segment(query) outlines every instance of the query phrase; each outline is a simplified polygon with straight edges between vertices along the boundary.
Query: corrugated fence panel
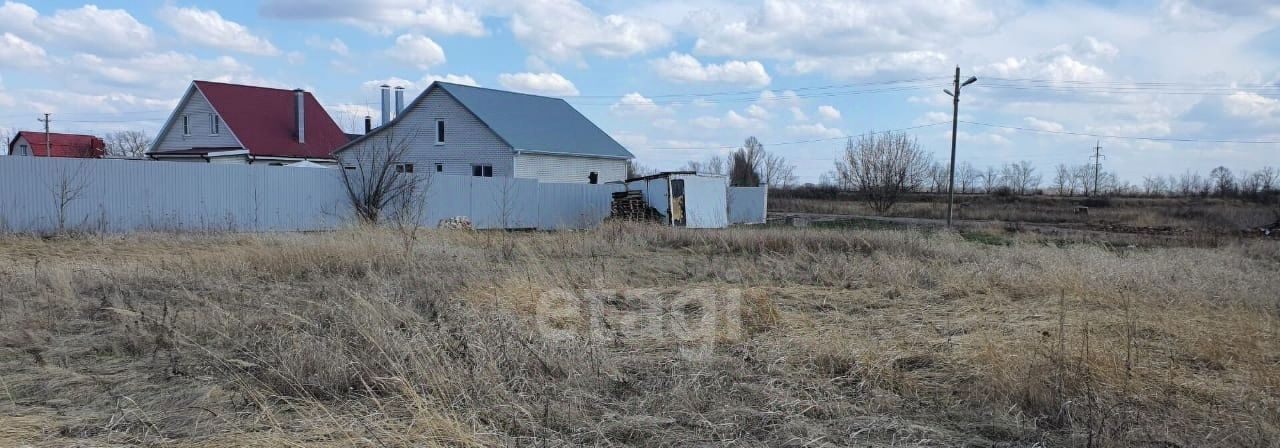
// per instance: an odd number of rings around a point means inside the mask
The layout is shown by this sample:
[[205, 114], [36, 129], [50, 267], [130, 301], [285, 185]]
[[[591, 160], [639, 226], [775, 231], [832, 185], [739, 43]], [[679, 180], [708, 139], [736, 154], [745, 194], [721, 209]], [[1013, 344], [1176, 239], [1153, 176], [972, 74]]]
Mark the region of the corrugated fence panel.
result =
[[[0, 157], [0, 231], [46, 233], [58, 230], [60, 208], [66, 228], [90, 231], [118, 232], [141, 231], [285, 231], [334, 229], [354, 220], [338, 170], [150, 161], [53, 159], [29, 157]], [[444, 218], [468, 216], [478, 228], [530, 228], [550, 229], [583, 228], [597, 225], [609, 215], [610, 193], [623, 190], [622, 185], [554, 184], [525, 179], [469, 177], [437, 174], [422, 178], [427, 188], [419, 222], [433, 228]]]
[[761, 224], [766, 222], [767, 214], [767, 187], [761, 186], [759, 187], [729, 187], [727, 196], [729, 220], [730, 224]]

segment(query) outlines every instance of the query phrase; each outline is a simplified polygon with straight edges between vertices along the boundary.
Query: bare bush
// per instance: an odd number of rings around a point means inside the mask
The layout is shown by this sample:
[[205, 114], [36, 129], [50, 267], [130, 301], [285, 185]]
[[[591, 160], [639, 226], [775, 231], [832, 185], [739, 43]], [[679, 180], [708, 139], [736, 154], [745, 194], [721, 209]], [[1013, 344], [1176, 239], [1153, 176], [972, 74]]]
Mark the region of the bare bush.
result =
[[836, 170], [842, 180], [861, 194], [877, 213], [885, 213], [895, 204], [903, 193], [913, 191], [922, 183], [929, 166], [930, 155], [921, 149], [917, 141], [904, 133], [887, 132], [882, 134], [871, 133], [847, 140], [845, 151], [836, 163]]
[[385, 208], [423, 189], [417, 184], [418, 178], [414, 176], [413, 165], [406, 162], [416, 131], [403, 135], [396, 135], [395, 130], [386, 130], [368, 138], [360, 146], [347, 149], [337, 156], [341, 167], [340, 172], [349, 202], [360, 221], [369, 224], [378, 224]]
[[152, 138], [144, 131], [139, 131], [128, 130], [109, 133], [104, 137], [105, 145], [105, 156], [112, 157], [135, 159], [146, 158], [146, 153], [152, 144]]

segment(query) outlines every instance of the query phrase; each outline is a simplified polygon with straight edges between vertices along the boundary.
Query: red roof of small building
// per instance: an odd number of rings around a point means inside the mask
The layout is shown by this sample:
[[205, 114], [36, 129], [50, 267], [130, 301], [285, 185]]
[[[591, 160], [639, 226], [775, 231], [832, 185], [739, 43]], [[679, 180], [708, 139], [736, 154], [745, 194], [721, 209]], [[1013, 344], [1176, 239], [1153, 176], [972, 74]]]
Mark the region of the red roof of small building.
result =
[[52, 133], [47, 134], [50, 145], [46, 146], [46, 133], [38, 131], [20, 131], [9, 144], [9, 154], [16, 154], [17, 150], [16, 143], [19, 138], [25, 139], [30, 146], [29, 150], [33, 156], [44, 157], [99, 158], [105, 156], [105, 144], [103, 140], [91, 135]]
[[301, 158], [331, 158], [331, 152], [348, 141], [348, 136], [344, 133], [310, 92], [304, 92], [304, 115], [305, 143], [299, 143], [296, 138], [295, 91], [280, 89], [202, 81], [194, 81], [195, 86], [207, 99], [229, 129], [252, 156], [296, 157]]

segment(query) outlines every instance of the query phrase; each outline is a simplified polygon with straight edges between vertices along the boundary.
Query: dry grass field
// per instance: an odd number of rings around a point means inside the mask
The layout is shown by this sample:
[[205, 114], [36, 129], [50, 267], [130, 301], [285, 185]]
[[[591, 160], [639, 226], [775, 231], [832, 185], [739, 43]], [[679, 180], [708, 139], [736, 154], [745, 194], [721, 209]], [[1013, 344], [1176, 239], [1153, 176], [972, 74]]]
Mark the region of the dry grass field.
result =
[[[1045, 196], [1000, 197], [987, 195], [961, 195], [956, 198], [955, 219], [1053, 224], [1066, 227], [1112, 229], [1116, 226], [1137, 230], [1147, 230], [1220, 234], [1237, 234], [1244, 229], [1267, 225], [1280, 220], [1280, 204], [1251, 202], [1237, 199], [1199, 198], [1112, 198], [1101, 202], [1084, 198]], [[878, 214], [864, 203], [852, 197], [828, 199], [769, 197], [770, 212], [795, 212], [870, 216]], [[944, 195], [914, 195], [906, 198], [889, 210], [885, 216], [934, 219], [946, 219], [946, 200]], [[1087, 214], [1077, 213], [1076, 207], [1082, 204], [1092, 204]]]
[[758, 228], [700, 231], [610, 224], [593, 231], [550, 233], [427, 231], [411, 246], [389, 231], [354, 230], [317, 234], [0, 238], [0, 446], [618, 446], [1280, 446], [1280, 241], [1238, 240], [1210, 248], [1109, 246], [997, 233], [977, 239], [943, 231]]

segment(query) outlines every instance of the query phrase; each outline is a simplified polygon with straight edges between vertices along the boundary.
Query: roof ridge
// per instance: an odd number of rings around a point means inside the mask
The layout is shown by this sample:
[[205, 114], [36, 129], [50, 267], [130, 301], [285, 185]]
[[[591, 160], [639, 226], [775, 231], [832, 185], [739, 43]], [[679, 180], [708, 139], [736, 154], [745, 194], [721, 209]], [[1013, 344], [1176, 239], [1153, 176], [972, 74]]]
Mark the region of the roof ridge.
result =
[[[268, 90], [283, 92], [293, 92], [299, 89], [294, 89], [271, 87], [223, 82], [203, 80], [193, 80], [192, 83], [215, 84], [219, 85]], [[304, 89], [303, 91], [309, 94], [313, 93], [311, 92]]]
[[516, 95], [520, 95], [553, 100], [565, 101], [564, 97], [557, 97], [533, 94], [529, 93], [498, 89], [493, 88], [461, 84], [444, 81], [438, 81], [432, 81], [439, 84], [446, 85], [497, 92]]

